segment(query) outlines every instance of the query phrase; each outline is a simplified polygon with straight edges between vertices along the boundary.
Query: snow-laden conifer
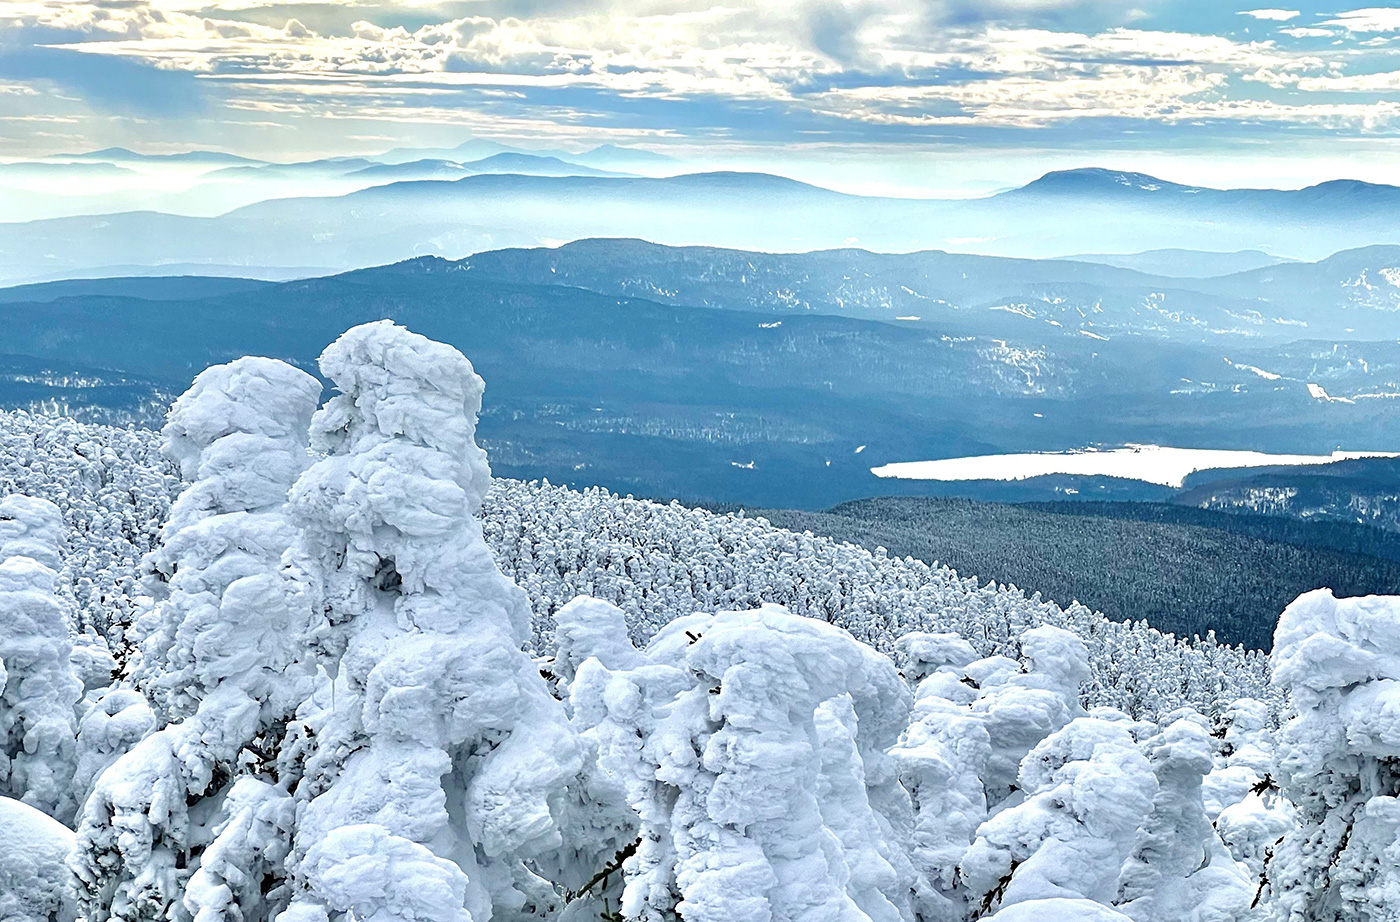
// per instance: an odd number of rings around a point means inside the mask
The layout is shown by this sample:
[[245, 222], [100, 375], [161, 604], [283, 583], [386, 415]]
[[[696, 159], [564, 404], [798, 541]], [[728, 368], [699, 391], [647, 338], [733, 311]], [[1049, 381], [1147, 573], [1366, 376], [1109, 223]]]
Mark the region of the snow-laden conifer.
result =
[[960, 867], [975, 912], [982, 914], [1023, 901], [1055, 898], [1084, 899], [1111, 906], [1117, 894], [1119, 871], [1130, 854], [1138, 830], [1149, 815], [1159, 787], [1155, 775], [1124, 723], [1082, 716], [1043, 740], [1023, 759], [1016, 785], [1025, 797], [983, 822]]
[[62, 518], [56, 506], [48, 501], [13, 494], [0, 501], [0, 664], [5, 678], [0, 683], [0, 795], [20, 800], [64, 822], [70, 822], [76, 806], [72, 780], [76, 759], [76, 707], [83, 687], [72, 671], [69, 616], [57, 595], [57, 567], [61, 566]]
[[1222, 843], [1205, 812], [1202, 796], [1202, 778], [1213, 768], [1212, 740], [1199, 721], [1178, 719], [1144, 743], [1159, 785], [1152, 810], [1138, 831], [1131, 854], [1119, 877], [1118, 907], [1137, 922], [1233, 922], [1244, 917], [1253, 897], [1251, 882]]
[[1220, 741], [1213, 771], [1203, 780], [1203, 799], [1207, 815], [1233, 857], [1247, 868], [1256, 889], [1267, 883], [1266, 864], [1275, 847], [1296, 822], [1292, 807], [1284, 797], [1275, 778], [1276, 736], [1268, 706], [1262, 701], [1250, 698], [1233, 702], [1220, 717], [1217, 733]]
[[1329, 590], [1316, 590], [1300, 597], [1285, 610], [1276, 629], [1273, 659], [1274, 680], [1288, 695], [1291, 714], [1281, 733], [1276, 772], [1284, 792], [1297, 809], [1299, 827], [1285, 837], [1267, 868], [1276, 918], [1290, 922], [1386, 922], [1400, 918], [1400, 597], [1335, 598]]
[[[300, 585], [283, 571], [281, 558], [297, 537], [285, 513], [286, 491], [306, 464], [306, 427], [321, 389], [315, 378], [280, 361], [245, 358], [205, 370], [171, 409], [163, 434], [163, 449], [188, 483], [162, 531], [162, 544], [145, 563], [157, 602], [137, 627], [142, 639], [134, 679], [153, 701], [164, 726], [121, 755], [99, 775], [81, 816], [75, 865], [89, 918], [135, 920], [199, 912], [198, 893], [186, 911], [185, 889], [211, 839], [228, 827], [227, 810], [241, 802], [225, 794], [236, 775], [269, 773], [283, 724], [309, 691], [308, 674], [297, 662], [308, 617]], [[265, 896], [277, 900], [280, 888], [259, 869], [274, 867], [276, 854], [264, 860], [253, 857], [221, 901], [233, 909], [201, 918], [201, 922], [265, 913]]]
[[303, 716], [312, 738], [298, 790], [298, 819], [292, 856], [297, 894], [283, 920], [339, 918], [345, 912], [386, 919], [503, 920], [543, 917], [557, 908], [558, 892], [532, 869], [532, 861], [561, 846], [556, 813], [566, 785], [580, 771], [580, 747], [559, 703], [522, 647], [530, 634], [528, 597], [497, 570], [476, 518], [490, 473], [474, 435], [484, 384], [461, 353], [384, 321], [352, 328], [323, 352], [320, 367], [339, 391], [313, 418], [312, 446], [326, 455], [300, 477], [291, 494], [296, 520], [305, 531], [300, 556], [323, 600], [310, 639], [334, 683]]
[[908, 695], [891, 662], [837, 628], [769, 606], [757, 611], [695, 615], [672, 622], [647, 645], [643, 664], [609, 671], [596, 657], [581, 666], [571, 694], [576, 714], [599, 741], [601, 767], [623, 785], [641, 820], [636, 854], [627, 860], [622, 915], [648, 921], [680, 917], [692, 922], [763, 920], [907, 920], [910, 882], [887, 853], [898, 795], [885, 753], [906, 719]]

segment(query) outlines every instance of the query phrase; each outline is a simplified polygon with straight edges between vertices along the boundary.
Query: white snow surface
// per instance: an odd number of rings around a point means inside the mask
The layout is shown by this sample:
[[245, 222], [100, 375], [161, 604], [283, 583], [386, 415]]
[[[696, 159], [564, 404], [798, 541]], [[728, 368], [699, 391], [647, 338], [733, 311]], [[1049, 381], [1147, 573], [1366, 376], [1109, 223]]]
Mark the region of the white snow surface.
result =
[[71, 879], [65, 863], [73, 844], [73, 832], [51, 817], [28, 805], [0, 795], [0, 920], [7, 922], [74, 922], [75, 912]]
[[1324, 455], [1280, 454], [1238, 450], [1177, 448], [1152, 445], [1130, 444], [1117, 448], [1087, 448], [1079, 451], [987, 455], [928, 461], [896, 462], [872, 468], [872, 473], [881, 478], [946, 481], [991, 480], [1012, 481], [1050, 475], [1107, 476], [1137, 480], [1180, 488], [1189, 475], [1197, 471], [1272, 466], [1311, 466], [1358, 458], [1400, 457], [1397, 453], [1357, 451], [1337, 451]]

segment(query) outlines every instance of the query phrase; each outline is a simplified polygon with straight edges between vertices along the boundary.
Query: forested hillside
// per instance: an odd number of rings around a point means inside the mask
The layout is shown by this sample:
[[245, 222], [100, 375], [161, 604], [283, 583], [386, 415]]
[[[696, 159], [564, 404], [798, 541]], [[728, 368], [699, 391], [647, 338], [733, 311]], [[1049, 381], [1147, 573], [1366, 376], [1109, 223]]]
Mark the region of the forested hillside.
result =
[[1309, 590], [1329, 587], [1344, 595], [1400, 594], [1400, 539], [1375, 529], [1342, 523], [1306, 522], [1252, 515], [1236, 515], [1167, 504], [1103, 503], [996, 504], [960, 499], [887, 497], [845, 503], [824, 512], [767, 510], [755, 511], [783, 528], [810, 532], [947, 566], [1000, 582], [1031, 588], [1062, 604], [1078, 601], [1117, 620], [1143, 619], [1159, 629], [1185, 636], [1213, 631], [1222, 641], [1264, 650], [1271, 646], [1276, 616], [1292, 599]]
[[[1167, 305], [1144, 309], [1142, 290], [1125, 296], [1120, 336], [1091, 307], [1102, 293], [1079, 292], [1072, 303], [1056, 286], [1073, 263], [1014, 261], [1022, 280], [1003, 290], [1002, 262], [927, 253], [917, 259], [851, 251], [785, 257], [729, 251], [648, 248], [606, 240], [594, 246], [495, 254], [494, 276], [486, 256], [462, 263], [428, 257], [319, 279], [233, 288], [223, 280], [114, 280], [32, 287], [0, 303], [10, 356], [0, 355], [0, 406], [159, 426], [169, 402], [201, 368], [255, 351], [271, 354], [313, 374], [318, 350], [349, 324], [388, 318], [470, 351], [493, 388], [480, 430], [502, 474], [647, 495], [811, 510], [878, 493], [931, 494], [940, 484], [877, 479], [870, 469], [894, 462], [1136, 443], [1308, 453], [1389, 449], [1390, 406], [1381, 396], [1400, 387], [1400, 346], [1393, 342], [1284, 342], [1311, 329], [1270, 323], [1289, 335], [1264, 337], [1226, 323], [1220, 338], [1202, 342], [1194, 321], [1164, 340], [1152, 335]], [[944, 284], [965, 304], [924, 311], [904, 304], [855, 313], [836, 305], [881, 298], [840, 288], [844, 276], [879, 290]], [[1162, 488], [1120, 478], [1103, 498], [1161, 496]], [[1092, 495], [1086, 478], [1058, 478], [1034, 496], [1053, 498], [1058, 487]], [[1095, 330], [1064, 326], [1081, 309], [1097, 320]], [[913, 263], [912, 276], [881, 277], [876, 268]], [[622, 253], [585, 275], [590, 252]], [[787, 292], [807, 305], [774, 310], [769, 301]], [[548, 259], [572, 281], [599, 286], [600, 292], [562, 284]], [[995, 482], [999, 494], [1043, 485]], [[685, 286], [669, 281], [673, 262], [685, 270]], [[521, 259], [533, 266], [523, 281], [511, 276]], [[1308, 384], [1350, 403], [1317, 399]], [[985, 489], [988, 484], [958, 483], [959, 491]], [[665, 273], [644, 258], [655, 249]]]

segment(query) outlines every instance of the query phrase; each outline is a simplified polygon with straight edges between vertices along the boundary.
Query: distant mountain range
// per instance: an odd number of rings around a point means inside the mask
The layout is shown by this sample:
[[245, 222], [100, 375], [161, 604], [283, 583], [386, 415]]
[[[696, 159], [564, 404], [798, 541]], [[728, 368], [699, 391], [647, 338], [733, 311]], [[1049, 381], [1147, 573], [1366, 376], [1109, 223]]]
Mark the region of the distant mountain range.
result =
[[[1215, 278], [1154, 276], [1131, 269], [1067, 260], [1027, 260], [925, 251], [906, 254], [880, 254], [850, 249], [794, 254], [773, 254], [703, 247], [668, 247], [637, 240], [583, 240], [555, 248], [508, 249], [480, 253], [449, 267], [499, 281], [573, 285], [590, 290], [678, 304], [787, 313], [817, 312], [909, 323], [951, 324], [985, 334], [1007, 333], [1036, 337], [1086, 336], [1097, 341], [1121, 335], [1234, 345], [1263, 340], [1400, 338], [1400, 247], [1382, 246], [1340, 253], [1318, 263], [1278, 264]], [[1215, 255], [1175, 251], [1175, 266], [1189, 266]], [[1169, 268], [1174, 261], [1166, 253], [1144, 255]]]
[[[0, 292], [7, 357], [0, 361], [0, 405], [58, 407], [106, 419], [157, 419], [166, 401], [205, 366], [246, 353], [270, 354], [314, 371], [314, 357], [342, 328], [387, 316], [465, 350], [489, 384], [482, 430], [499, 472], [659, 496], [808, 508], [893, 490], [928, 495], [936, 485], [876, 480], [869, 469], [894, 461], [1125, 443], [1317, 453], [1334, 449], [1394, 450], [1393, 412], [1400, 385], [1400, 343], [1308, 339], [1312, 330], [1271, 322], [1286, 338], [1192, 336], [1192, 325], [1106, 306], [1085, 329], [1003, 308], [1029, 287], [1075, 285], [1110, 293], [1161, 282], [1130, 270], [1085, 263], [1013, 260], [928, 253], [890, 256], [851, 250], [790, 256], [602, 240], [545, 250], [507, 250], [455, 261], [427, 257], [332, 277], [274, 284], [214, 277], [69, 281]], [[1034, 498], [1074, 489], [1099, 498], [1155, 498], [1141, 483], [1103, 479], [1038, 485]], [[884, 304], [871, 292], [895, 293], [924, 302], [923, 319], [905, 320], [906, 301]], [[1202, 304], [1234, 304], [1227, 296], [1201, 294]], [[1328, 271], [1324, 263], [1276, 268]]]
[[1233, 252], [1212, 252], [1178, 248], [1167, 248], [1132, 254], [1088, 254], [1065, 257], [1072, 261], [1095, 263], [1134, 270], [1148, 274], [1174, 278], [1206, 278], [1236, 273], [1296, 261], [1287, 257], [1275, 256], [1256, 250], [1244, 250]]
[[[1167, 183], [1141, 175], [1089, 169], [1053, 173], [1022, 188], [976, 200], [918, 200], [848, 195], [769, 174], [724, 172], [655, 177], [522, 174], [594, 171], [594, 167], [566, 166], [536, 154], [497, 152], [464, 168], [492, 170], [459, 177], [446, 160], [423, 167], [421, 157], [395, 166], [404, 171], [423, 170], [431, 178], [377, 185], [347, 194], [262, 201], [208, 219], [139, 212], [0, 225], [0, 278], [20, 280], [103, 265], [222, 262], [233, 252], [257, 266], [324, 265], [347, 269], [428, 254], [460, 257], [487, 250], [593, 237], [639, 237], [667, 244], [701, 243], [757, 251], [799, 251], [856, 245], [884, 251], [983, 249], [1024, 256], [1060, 256], [1068, 252], [1148, 251], [1183, 247], [1229, 254], [1242, 249], [1316, 259], [1341, 248], [1400, 243], [1400, 187], [1340, 182], [1295, 190], [1217, 190]], [[1162, 274], [1186, 277], [1249, 266], [1242, 258], [1197, 258], [1195, 266], [1160, 254], [1132, 267], [1154, 271], [1173, 261], [1182, 267]], [[1359, 299], [1370, 284], [1386, 299], [1385, 277], [1368, 277], [1354, 286]], [[1238, 297], [1230, 287], [1189, 286], [1222, 297]], [[313, 168], [295, 165], [254, 167], [257, 171]], [[1274, 257], [1252, 257], [1262, 273]], [[1156, 290], [1183, 286], [1147, 281]], [[356, 162], [354, 171], [378, 170]]]
[[208, 166], [213, 165], [258, 164], [264, 161], [223, 152], [201, 150], [162, 154], [139, 153], [123, 147], [113, 147], [100, 150], [78, 153], [59, 154], [47, 159], [58, 161], [92, 161], [114, 163], [150, 163], [154, 162], [195, 164]]
[[681, 163], [665, 155], [640, 149], [606, 145], [580, 152], [522, 149], [483, 139], [474, 139], [451, 149], [398, 149], [377, 154], [331, 157], [291, 163], [269, 162], [216, 151], [192, 151], [152, 154], [117, 148], [55, 155], [38, 161], [0, 163], [0, 214], [17, 221], [156, 210], [175, 215], [212, 217], [255, 202], [292, 196], [339, 196], [376, 185], [400, 181], [451, 180], [479, 173], [510, 173], [551, 176], [588, 176], [667, 175], [684, 171]]

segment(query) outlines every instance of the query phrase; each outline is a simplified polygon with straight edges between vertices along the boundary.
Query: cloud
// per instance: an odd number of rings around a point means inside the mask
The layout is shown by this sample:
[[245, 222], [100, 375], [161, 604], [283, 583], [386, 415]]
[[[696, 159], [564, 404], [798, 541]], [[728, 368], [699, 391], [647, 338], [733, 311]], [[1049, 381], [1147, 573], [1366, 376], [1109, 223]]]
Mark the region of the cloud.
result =
[[[356, 131], [388, 130], [396, 120], [463, 125], [498, 133], [538, 131], [548, 121], [574, 129], [735, 138], [822, 136], [893, 140], [986, 131], [1046, 131], [1092, 124], [1105, 134], [1213, 130], [1388, 130], [1392, 110], [1360, 94], [1394, 92], [1387, 80], [1358, 72], [1400, 70], [1395, 53], [1353, 33], [1381, 34], [1390, 13], [1400, 30], [1400, 10], [1354, 10], [1320, 25], [1284, 27], [1255, 42], [1230, 26], [1237, 14], [1219, 10], [1208, 32], [1190, 0], [1152, 4], [1120, 0], [768, 0], [741, 5], [746, 0], [478, 0], [429, 3], [349, 2], [289, 4], [244, 0], [0, 0], [0, 31], [28, 36], [34, 57], [13, 65], [14, 79], [57, 83], [114, 110], [130, 110], [149, 92], [160, 110], [188, 111], [213, 99], [230, 119], [249, 114], [289, 126], [311, 118], [354, 122]], [[1268, 8], [1240, 13], [1264, 22], [1292, 22], [1301, 12]], [[1321, 37], [1345, 39], [1327, 43], [1290, 41]], [[1350, 102], [1317, 95], [1351, 93]]]
[[1333, 26], [1357, 33], [1371, 33], [1400, 31], [1400, 8], [1364, 8], [1338, 14], [1333, 18], [1319, 24], [1323, 26]]
[[196, 114], [205, 107], [206, 95], [192, 75], [176, 71], [165, 71], [138, 61], [90, 55], [65, 49], [9, 46], [0, 48], [0, 78], [45, 84], [76, 96], [91, 106], [127, 113], [164, 116], [186, 116]]
[[1238, 15], [1248, 16], [1259, 20], [1276, 21], [1288, 21], [1296, 18], [1302, 14], [1297, 10], [1269, 9], [1256, 9], [1254, 10], [1239, 11]]

